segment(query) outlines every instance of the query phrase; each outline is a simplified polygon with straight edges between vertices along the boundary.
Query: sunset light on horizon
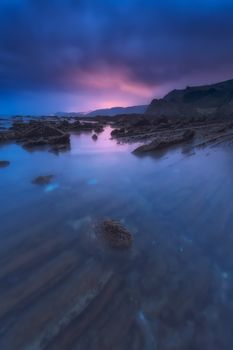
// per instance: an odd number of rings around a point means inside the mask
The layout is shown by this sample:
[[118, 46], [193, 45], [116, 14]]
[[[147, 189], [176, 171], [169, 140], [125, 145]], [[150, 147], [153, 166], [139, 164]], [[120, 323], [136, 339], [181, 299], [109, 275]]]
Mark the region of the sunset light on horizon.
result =
[[188, 2], [183, 0], [135, 1], [127, 0], [123, 2], [110, 0], [92, 1], [51, 0], [51, 2], [35, 0], [11, 0], [0, 2], [0, 91], [0, 114], [39, 114], [54, 113], [58, 111], [88, 111], [98, 108], [149, 104], [153, 98], [162, 97], [172, 89], [183, 88], [189, 85], [197, 85], [230, 79], [232, 75], [232, 4], [229, 0], [203, 1]]

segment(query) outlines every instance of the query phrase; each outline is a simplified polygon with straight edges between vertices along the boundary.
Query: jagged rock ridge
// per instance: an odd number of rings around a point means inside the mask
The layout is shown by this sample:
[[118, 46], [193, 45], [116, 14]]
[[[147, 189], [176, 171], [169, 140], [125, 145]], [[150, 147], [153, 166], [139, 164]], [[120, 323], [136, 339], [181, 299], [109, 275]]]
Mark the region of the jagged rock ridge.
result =
[[162, 99], [154, 99], [148, 107], [146, 111], [146, 114], [157, 116], [159, 117], [164, 116], [169, 118], [172, 117], [219, 117], [233, 117], [233, 79], [220, 83], [209, 85], [193, 87], [188, 87], [183, 90], [174, 90], [169, 93]]

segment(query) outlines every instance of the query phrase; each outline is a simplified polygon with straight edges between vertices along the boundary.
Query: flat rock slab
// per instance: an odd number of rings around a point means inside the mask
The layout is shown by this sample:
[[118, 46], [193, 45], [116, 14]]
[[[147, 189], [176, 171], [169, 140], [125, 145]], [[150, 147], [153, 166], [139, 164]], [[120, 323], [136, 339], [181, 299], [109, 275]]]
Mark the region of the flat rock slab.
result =
[[141, 153], [150, 152], [164, 149], [168, 147], [180, 144], [184, 142], [187, 142], [194, 138], [194, 134], [195, 134], [193, 130], [186, 130], [183, 134], [174, 136], [174, 135], [166, 137], [158, 137], [151, 142], [151, 143], [140, 146], [133, 151], [134, 154]]

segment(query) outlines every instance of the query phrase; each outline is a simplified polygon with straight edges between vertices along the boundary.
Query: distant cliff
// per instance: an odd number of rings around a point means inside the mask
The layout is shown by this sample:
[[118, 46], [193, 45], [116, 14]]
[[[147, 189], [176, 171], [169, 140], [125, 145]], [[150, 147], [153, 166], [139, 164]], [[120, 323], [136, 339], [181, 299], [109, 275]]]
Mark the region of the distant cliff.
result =
[[211, 85], [192, 87], [188, 87], [183, 90], [174, 90], [161, 99], [154, 99], [148, 107], [145, 114], [161, 117], [164, 116], [169, 118], [176, 117], [201, 117], [203, 116], [212, 118], [213, 117], [233, 117], [233, 80], [229, 80], [227, 81]]
[[137, 105], [139, 106], [121, 107], [113, 107], [111, 108], [94, 110], [94, 111], [88, 113], [87, 116], [91, 117], [100, 116], [112, 116], [124, 114], [144, 114], [148, 106], [146, 105]]
[[120, 107], [116, 107], [101, 109], [94, 110], [89, 112], [59, 112], [55, 113], [55, 116], [62, 117], [81, 117], [85, 116], [85, 117], [106, 116], [115, 116], [119, 115], [138, 114], [144, 114], [148, 106], [149, 105], [136, 105], [138, 106]]

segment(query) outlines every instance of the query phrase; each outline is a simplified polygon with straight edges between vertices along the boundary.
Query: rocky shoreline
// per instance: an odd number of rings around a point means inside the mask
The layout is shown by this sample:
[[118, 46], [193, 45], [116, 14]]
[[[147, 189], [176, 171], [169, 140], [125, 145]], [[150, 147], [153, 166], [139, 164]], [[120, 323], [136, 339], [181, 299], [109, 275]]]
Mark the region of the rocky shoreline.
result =
[[107, 124], [112, 127], [111, 137], [119, 143], [140, 143], [141, 145], [132, 152], [135, 154], [139, 154], [158, 151], [179, 145], [188, 145], [193, 148], [223, 144], [231, 144], [233, 141], [233, 122], [228, 118], [223, 119], [219, 118], [211, 119], [203, 117], [199, 118], [170, 118], [162, 117], [158, 118], [147, 115], [121, 115], [113, 117], [95, 117], [88, 121], [82, 118], [65, 118], [61, 119], [51, 117], [25, 120], [14, 118], [12, 124], [9, 128], [4, 128], [0, 129], [0, 144], [11, 142], [15, 142], [21, 145], [28, 150], [44, 147], [52, 151], [57, 152], [65, 151], [70, 149], [70, 134], [75, 133], [90, 132], [91, 136], [94, 141], [98, 141], [98, 136], [104, 129]]
[[141, 143], [143, 145], [134, 150], [135, 154], [140, 153], [158, 151], [178, 145], [188, 145], [192, 148], [217, 145], [220, 144], [231, 144], [233, 141], [233, 122], [229, 119], [214, 119], [214, 120], [202, 117], [203, 118], [173, 118], [169, 119], [164, 117], [162, 118], [155, 118], [145, 115], [130, 120], [129, 118], [122, 118], [114, 123], [113, 122], [114, 129], [110, 135], [119, 142], [128, 143]]
[[144, 112], [139, 114], [134, 113], [111, 116], [102, 115], [89, 117], [85, 116], [54, 116], [28, 117], [17, 116], [9, 120], [0, 117], [0, 144], [6, 142], [16, 142], [28, 149], [45, 146], [56, 153], [70, 148], [70, 134], [74, 132], [91, 132], [93, 141], [98, 141], [98, 134], [103, 131], [105, 125], [110, 125], [113, 129], [111, 136], [119, 142], [146, 144], [139, 148], [134, 153], [152, 152], [187, 143], [195, 147], [202, 147], [208, 145], [217, 145], [223, 143], [232, 143], [233, 139], [233, 79], [216, 84], [191, 87], [180, 90], [173, 90], [161, 99], [153, 99]]
[[31, 118], [25, 121], [20, 118], [13, 118], [12, 125], [8, 128], [2, 128], [0, 131], [0, 144], [8, 142], [16, 142], [29, 150], [34, 148], [46, 146], [46, 148], [56, 152], [67, 150], [70, 148], [70, 132], [94, 132], [95, 135], [103, 131], [103, 123], [79, 121], [78, 119], [72, 120], [49, 117], [45, 118]]

